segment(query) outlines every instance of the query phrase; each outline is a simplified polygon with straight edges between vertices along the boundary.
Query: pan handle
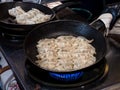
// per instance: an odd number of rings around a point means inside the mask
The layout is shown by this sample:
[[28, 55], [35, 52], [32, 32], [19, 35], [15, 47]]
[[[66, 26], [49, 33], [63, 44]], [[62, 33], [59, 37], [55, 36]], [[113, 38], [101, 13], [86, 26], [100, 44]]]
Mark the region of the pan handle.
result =
[[103, 35], [108, 35], [109, 30], [111, 30], [115, 22], [120, 15], [120, 2], [118, 3], [116, 3], [107, 5], [107, 6], [103, 11], [101, 15], [96, 19], [98, 20], [93, 21], [90, 25], [94, 27], [96, 29], [102, 32], [103, 33], [105, 34]]

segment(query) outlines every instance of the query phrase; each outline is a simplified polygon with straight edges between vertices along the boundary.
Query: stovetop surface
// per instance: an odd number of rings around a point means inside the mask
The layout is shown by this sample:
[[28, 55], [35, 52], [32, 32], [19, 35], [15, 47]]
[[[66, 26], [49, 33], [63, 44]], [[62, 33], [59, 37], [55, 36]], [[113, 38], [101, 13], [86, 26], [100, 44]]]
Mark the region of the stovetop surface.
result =
[[[0, 48], [5, 57], [14, 73], [15, 76], [21, 89], [22, 90], [35, 90], [35, 89], [37, 90], [37, 88], [42, 88], [39, 90], [61, 90], [63, 89], [58, 89], [45, 86], [41, 86], [41, 84], [39, 84], [29, 78], [25, 73], [25, 63], [26, 59], [24, 51], [22, 45], [23, 47], [23, 43], [14, 43], [6, 40], [0, 36], [0, 42], [1, 48]], [[105, 57], [107, 61], [107, 63], [109, 67], [109, 71], [107, 76], [104, 80], [103, 82], [102, 82], [98, 80], [98, 82], [101, 82], [97, 85], [93, 84], [90, 85], [94, 87], [87, 88], [87, 90], [98, 90], [111, 86], [111, 85], [120, 83], [120, 70], [119, 72], [120, 66], [120, 43], [116, 42], [113, 38], [108, 37], [104, 37], [106, 38], [107, 46], [107, 52]], [[78, 87], [74, 88], [75, 89], [74, 90], [78, 90], [82, 89], [85, 90], [85, 87], [83, 86]], [[72, 88], [71, 90], [72, 90], [74, 89]], [[67, 89], [69, 90], [71, 89]]]

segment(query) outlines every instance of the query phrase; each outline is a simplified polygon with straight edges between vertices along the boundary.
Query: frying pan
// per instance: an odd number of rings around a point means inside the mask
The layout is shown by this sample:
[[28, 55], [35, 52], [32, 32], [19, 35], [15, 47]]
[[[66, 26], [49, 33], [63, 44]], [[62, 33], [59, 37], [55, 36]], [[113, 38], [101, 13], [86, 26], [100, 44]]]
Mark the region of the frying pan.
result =
[[[40, 71], [52, 73], [62, 74], [66, 74], [80, 72], [84, 71], [89, 70], [97, 65], [100, 65], [101, 60], [102, 61], [106, 54], [107, 49], [106, 45], [106, 41], [104, 36], [101, 32], [106, 30], [106, 28], [109, 28], [110, 24], [110, 22], [114, 22], [113, 21], [117, 16], [118, 18], [118, 13], [120, 9], [120, 7], [111, 7], [113, 8], [108, 8], [104, 10], [104, 14], [101, 15], [97, 20], [90, 24], [90, 25], [83, 22], [72, 20], [58, 20], [47, 23], [41, 26], [39, 26], [33, 29], [26, 37], [24, 43], [24, 49], [26, 56], [27, 59], [32, 63], [32, 67], [34, 71], [38, 72]], [[36, 65], [35, 61], [37, 60], [36, 55], [38, 54], [36, 46], [38, 41], [41, 39], [48, 38], [55, 38], [62, 35], [69, 35], [78, 36], [82, 36], [88, 39], [89, 40], [93, 39], [94, 41], [93, 40], [92, 44], [96, 50], [96, 62], [94, 64], [82, 69], [76, 70], [65, 72], [60, 72], [44, 69]]]
[[52, 15], [49, 21], [54, 20], [56, 15], [55, 13], [64, 8], [71, 5], [75, 5], [77, 3], [66, 3], [58, 6], [52, 9], [49, 8], [41, 4], [38, 4], [30, 2], [23, 2], [17, 1], [19, 2], [10, 2], [0, 3], [0, 11], [3, 13], [0, 13], [0, 28], [2, 32], [10, 34], [21, 35], [27, 34], [29, 31], [38, 25], [42, 25], [43, 23], [28, 25], [21, 25], [14, 22], [12, 21], [15, 19], [8, 14], [8, 10], [17, 6], [21, 6], [21, 8], [25, 11], [32, 10], [30, 9], [35, 8], [41, 11], [46, 14]]

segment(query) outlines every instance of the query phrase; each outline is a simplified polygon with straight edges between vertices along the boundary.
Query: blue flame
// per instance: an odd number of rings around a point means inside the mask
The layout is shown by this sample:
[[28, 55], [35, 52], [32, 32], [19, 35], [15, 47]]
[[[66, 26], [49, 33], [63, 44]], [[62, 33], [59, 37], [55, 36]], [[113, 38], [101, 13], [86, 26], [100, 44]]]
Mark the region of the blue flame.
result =
[[58, 80], [67, 81], [73, 81], [79, 79], [83, 74], [83, 72], [78, 72], [66, 74], [61, 74], [50, 72], [49, 71], [50, 76]]

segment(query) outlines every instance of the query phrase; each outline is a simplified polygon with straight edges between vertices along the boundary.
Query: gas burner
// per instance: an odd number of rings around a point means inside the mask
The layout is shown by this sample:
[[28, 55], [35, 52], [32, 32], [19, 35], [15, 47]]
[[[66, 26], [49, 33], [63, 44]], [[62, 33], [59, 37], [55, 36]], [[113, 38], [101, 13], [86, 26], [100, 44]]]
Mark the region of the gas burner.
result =
[[25, 75], [28, 76], [29, 76], [29, 78], [37, 83], [40, 83], [41, 85], [57, 88], [68, 88], [81, 87], [79, 86], [84, 87], [82, 86], [86, 87], [93, 86], [90, 84], [94, 83], [95, 85], [99, 85], [98, 82], [99, 84], [102, 80], [103, 82], [108, 73], [108, 69], [109, 69], [107, 62], [106, 64], [106, 59], [102, 59], [104, 60], [101, 60], [100, 65], [97, 65], [93, 68], [92, 68], [89, 70], [82, 72], [83, 75], [80, 76], [80, 78], [74, 81], [70, 82], [68, 81], [67, 83], [65, 80], [65, 83], [62, 79], [61, 81], [57, 79], [51, 77], [50, 73], [48, 72], [42, 72], [44, 71], [36, 72], [33, 68], [31, 62], [28, 60], [26, 60], [25, 65]]
[[61, 74], [50, 72], [49, 75], [53, 78], [61, 81], [68, 82], [74, 81], [79, 79], [83, 74], [83, 72], [78, 72], [74, 73], [64, 74], [63, 73]]

